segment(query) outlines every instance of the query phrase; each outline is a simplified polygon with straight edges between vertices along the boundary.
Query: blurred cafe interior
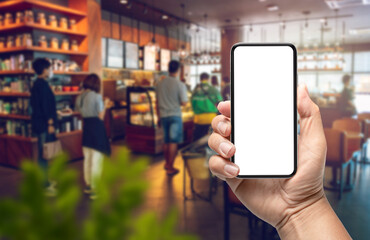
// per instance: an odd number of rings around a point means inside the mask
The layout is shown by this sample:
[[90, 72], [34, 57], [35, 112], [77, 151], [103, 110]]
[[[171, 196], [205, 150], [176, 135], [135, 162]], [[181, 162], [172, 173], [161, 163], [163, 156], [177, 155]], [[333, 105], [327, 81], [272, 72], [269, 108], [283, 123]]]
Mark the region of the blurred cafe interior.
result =
[[[21, 165], [27, 158], [37, 164], [39, 156], [38, 138], [33, 134], [31, 120], [31, 91], [35, 77], [32, 61], [39, 58], [47, 59], [54, 74], [48, 82], [55, 97], [58, 114], [55, 131], [64, 152], [68, 153], [68, 167], [77, 170], [80, 186], [84, 187], [84, 153], [82, 145], [82, 131], [84, 123], [75, 101], [82, 94], [85, 79], [94, 72], [101, 80], [100, 95], [107, 101], [103, 123], [113, 156], [123, 149], [129, 150], [125, 157], [133, 162], [143, 157], [149, 160], [144, 175], [149, 184], [141, 210], [154, 209], [160, 216], [166, 214], [172, 205], [178, 209], [178, 231], [197, 235], [201, 239], [280, 239], [275, 230], [250, 212], [230, 192], [227, 186], [209, 172], [208, 159], [214, 153], [207, 145], [210, 123], [201, 124], [192, 98], [200, 84], [205, 84], [214, 90], [217, 101], [230, 100], [230, 47], [237, 42], [253, 43], [286, 42], [293, 43], [298, 51], [297, 61], [298, 83], [307, 85], [310, 96], [320, 109], [328, 147], [324, 184], [325, 192], [336, 213], [354, 239], [367, 239], [370, 234], [370, 151], [368, 146], [370, 137], [370, 1], [366, 0], [205, 0], [199, 1], [181, 0], [1, 0], [0, 5], [0, 198], [18, 197], [22, 178]], [[182, 141], [178, 142], [171, 171], [167, 169], [163, 120], [159, 122], [157, 83], [169, 77], [169, 64], [172, 60], [180, 62], [177, 78], [184, 86], [186, 103], [181, 106]], [[78, 215], [85, 216], [90, 199], [85, 193], [77, 210]], [[278, 140], [266, 137], [266, 148]], [[177, 89], [169, 89], [170, 96]], [[339, 134], [333, 134], [332, 130], [338, 130]]]

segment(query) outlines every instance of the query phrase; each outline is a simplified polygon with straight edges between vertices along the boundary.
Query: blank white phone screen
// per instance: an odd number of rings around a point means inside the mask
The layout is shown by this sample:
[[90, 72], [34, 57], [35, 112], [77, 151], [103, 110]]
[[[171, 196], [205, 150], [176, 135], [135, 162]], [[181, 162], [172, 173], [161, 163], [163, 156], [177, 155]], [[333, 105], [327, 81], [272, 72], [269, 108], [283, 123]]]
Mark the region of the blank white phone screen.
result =
[[288, 177], [294, 174], [296, 167], [296, 110], [295, 101], [296, 87], [295, 80], [296, 52], [294, 46], [288, 45], [245, 45], [241, 44], [233, 47], [232, 62], [232, 95], [231, 99], [233, 106], [231, 114], [233, 123], [232, 139], [236, 147], [236, 152], [233, 159], [240, 168], [239, 177]]

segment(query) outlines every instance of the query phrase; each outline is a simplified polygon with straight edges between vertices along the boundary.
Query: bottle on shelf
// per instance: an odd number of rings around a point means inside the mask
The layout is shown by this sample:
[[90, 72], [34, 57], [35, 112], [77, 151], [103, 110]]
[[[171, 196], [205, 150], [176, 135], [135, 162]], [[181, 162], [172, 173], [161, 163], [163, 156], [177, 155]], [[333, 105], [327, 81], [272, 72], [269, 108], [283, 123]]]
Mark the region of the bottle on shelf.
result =
[[73, 40], [71, 46], [71, 50], [74, 51], [78, 51], [78, 45], [76, 40]]
[[0, 14], [0, 27], [3, 27], [4, 23], [4, 16]]
[[37, 15], [37, 23], [41, 25], [46, 26], [46, 22], [45, 13], [41, 12], [40, 11]]
[[13, 36], [8, 36], [7, 41], [6, 47], [9, 48], [15, 47], [14, 46], [14, 40]]
[[42, 34], [39, 38], [39, 41], [38, 42], [40, 47], [47, 48], [47, 41], [45, 36], [43, 35]]
[[61, 49], [64, 50], [69, 50], [69, 43], [68, 39], [64, 39], [62, 40]]
[[15, 23], [18, 24], [20, 24], [24, 22], [24, 17], [23, 12], [17, 12], [16, 15]]
[[67, 18], [63, 17], [61, 18], [60, 19], [60, 23], [59, 24], [60, 28], [64, 29], [68, 29], [68, 25]]
[[5, 46], [5, 38], [4, 37], [0, 37], [0, 49], [3, 49]]
[[70, 19], [70, 29], [73, 31], [77, 31], [76, 20], [74, 19]]
[[59, 49], [59, 42], [57, 38], [56, 37], [52, 37], [54, 38], [51, 38], [51, 44], [50, 45], [52, 49]]
[[6, 13], [5, 15], [4, 22], [4, 26], [6, 27], [12, 24], [13, 24], [13, 17], [11, 13]]
[[55, 28], [57, 27], [57, 20], [55, 15], [49, 15], [49, 26]]
[[27, 23], [34, 23], [34, 15], [32, 10], [26, 10], [24, 16], [24, 21]]

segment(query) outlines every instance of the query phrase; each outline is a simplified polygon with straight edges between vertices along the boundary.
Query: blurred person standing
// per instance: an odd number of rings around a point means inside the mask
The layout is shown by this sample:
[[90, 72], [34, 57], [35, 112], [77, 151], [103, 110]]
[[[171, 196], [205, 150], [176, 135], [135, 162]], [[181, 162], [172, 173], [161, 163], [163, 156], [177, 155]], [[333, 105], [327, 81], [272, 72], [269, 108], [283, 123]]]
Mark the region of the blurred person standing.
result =
[[181, 107], [186, 105], [188, 101], [186, 86], [178, 79], [181, 65], [180, 62], [172, 60], [169, 64], [169, 76], [159, 81], [156, 86], [157, 105], [160, 122], [164, 132], [164, 154], [166, 163], [164, 167], [168, 175], [174, 175], [180, 171], [173, 167], [177, 153], [178, 147], [177, 145], [183, 141], [183, 127]]
[[346, 74], [342, 77], [343, 89], [338, 99], [338, 107], [342, 113], [343, 118], [344, 117], [350, 117], [356, 114], [357, 112], [354, 102], [354, 90], [353, 85], [352, 87], [350, 83], [351, 81], [351, 76]]
[[216, 116], [218, 111], [217, 109], [217, 105], [222, 99], [220, 92], [213, 86], [209, 85], [209, 74], [203, 72], [200, 76], [201, 83], [196, 86], [192, 94], [191, 100], [193, 111], [195, 115], [194, 118], [194, 127], [193, 140], [195, 141], [208, 134], [211, 125], [212, 119]]
[[217, 76], [216, 77], [215, 75], [211, 77], [211, 82], [212, 86], [216, 88], [217, 89], [219, 89], [219, 82]]
[[224, 77], [223, 80], [224, 86], [223, 86], [221, 91], [222, 97], [224, 101], [229, 100], [231, 100], [231, 88], [230, 81], [229, 77]]
[[[56, 102], [54, 94], [49, 85], [48, 80], [53, 79], [53, 72], [51, 68], [51, 63], [45, 58], [37, 58], [32, 64], [33, 69], [37, 76], [37, 78], [34, 82], [31, 91], [30, 103], [32, 110], [31, 118], [32, 132], [37, 137], [38, 143], [38, 163], [43, 170], [46, 179], [48, 179], [48, 161], [43, 158], [43, 145], [49, 140], [54, 137], [55, 131], [57, 124], [57, 117]], [[45, 181], [46, 188], [46, 194], [50, 196], [55, 195], [55, 183], [51, 181]]]
[[108, 98], [103, 104], [103, 99], [100, 93], [101, 83], [99, 76], [95, 74], [90, 74], [83, 80], [83, 90], [76, 100], [76, 110], [81, 113], [83, 120], [83, 134], [82, 141], [84, 160], [84, 178], [86, 185], [84, 192], [90, 195], [90, 199], [96, 199], [96, 193], [95, 191], [96, 183], [100, 177], [102, 172], [103, 162], [104, 155], [110, 155], [111, 151], [110, 144], [107, 136], [105, 127], [103, 122], [105, 111], [109, 104]]

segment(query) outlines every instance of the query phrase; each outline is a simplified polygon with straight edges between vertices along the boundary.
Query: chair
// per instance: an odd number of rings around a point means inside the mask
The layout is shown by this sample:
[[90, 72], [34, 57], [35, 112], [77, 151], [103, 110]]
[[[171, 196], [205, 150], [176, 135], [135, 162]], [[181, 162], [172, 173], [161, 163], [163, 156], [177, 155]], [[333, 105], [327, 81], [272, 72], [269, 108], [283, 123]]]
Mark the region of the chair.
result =
[[[343, 118], [341, 119], [335, 120], [333, 123], [332, 128], [338, 130], [345, 131], [347, 135], [347, 159], [352, 158], [352, 156], [355, 152], [360, 151], [361, 151], [361, 147], [363, 143], [363, 138], [361, 122], [357, 119], [349, 118]], [[356, 178], [357, 174], [357, 161], [355, 158], [354, 163], [355, 163], [355, 167], [354, 178]]]
[[[347, 150], [346, 132], [340, 130], [332, 129], [328, 129], [324, 129], [327, 145], [326, 165], [333, 168], [333, 179], [336, 183], [337, 178], [336, 175], [336, 169], [340, 168], [340, 175], [339, 194], [338, 199], [341, 199], [344, 187], [344, 171], [351, 163], [352, 157], [348, 157]], [[349, 179], [350, 170], [348, 171], [347, 179]]]
[[364, 142], [362, 150], [361, 158], [361, 162], [364, 163], [370, 164], [370, 161], [367, 160], [367, 150], [369, 145], [370, 137], [370, 112], [365, 112], [367, 113], [361, 113], [357, 115], [357, 119], [362, 122], [362, 132], [364, 135]]

